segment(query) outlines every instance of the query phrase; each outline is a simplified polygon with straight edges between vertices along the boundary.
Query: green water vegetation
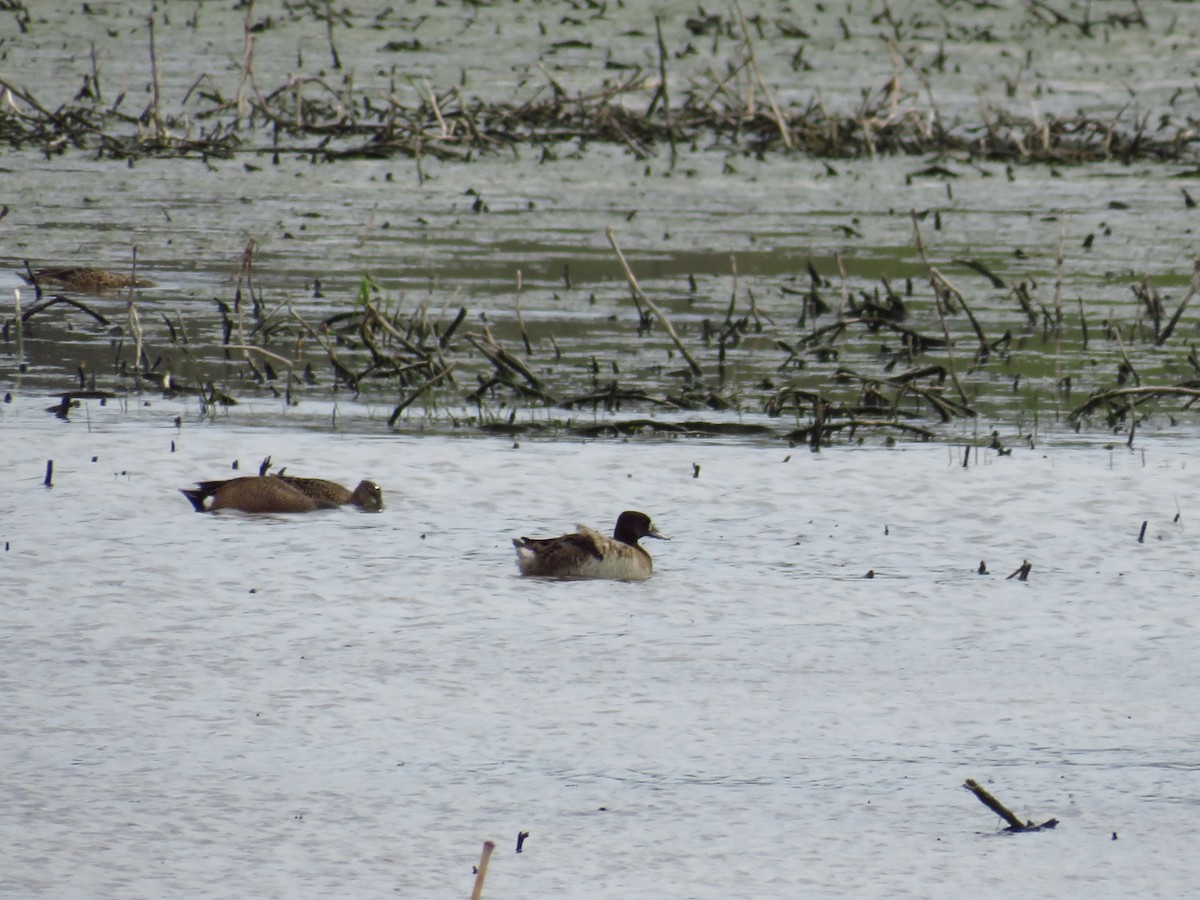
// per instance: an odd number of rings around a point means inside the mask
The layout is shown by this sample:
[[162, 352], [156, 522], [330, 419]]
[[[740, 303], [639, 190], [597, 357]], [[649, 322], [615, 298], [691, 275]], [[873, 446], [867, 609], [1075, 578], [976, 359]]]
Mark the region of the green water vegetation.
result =
[[[2, 336], [10, 351], [19, 336], [29, 354], [82, 360], [69, 387], [60, 375], [41, 375], [41, 382], [64, 398], [52, 411], [65, 417], [80, 397], [195, 396], [204, 415], [216, 416], [245, 397], [276, 396], [291, 407], [307, 399], [342, 397], [387, 408], [386, 428], [585, 435], [717, 435], [780, 440], [813, 448], [850, 441], [951, 438], [974, 432], [977, 444], [1002, 449], [993, 424], [1029, 438], [1040, 431], [1096, 425], [1133, 439], [1139, 423], [1152, 416], [1173, 421], [1200, 399], [1200, 358], [1186, 314], [1200, 287], [1200, 259], [1184, 294], [1171, 299], [1147, 278], [1133, 283], [1124, 315], [1089, 320], [1084, 297], [1062, 297], [1061, 275], [1052, 282], [1009, 281], [994, 263], [958, 259], [941, 266], [929, 262], [916, 213], [911, 228], [925, 270], [917, 275], [857, 274], [843, 259], [811, 260], [803, 274], [777, 277], [768, 308], [733, 276], [729, 297], [687, 298], [660, 286], [652, 297], [643, 290], [610, 229], [608, 236], [628, 283], [617, 313], [525, 322], [517, 298], [511, 313], [472, 311], [452, 294], [438, 307], [405, 304], [365, 276], [353, 296], [322, 298], [332, 311], [312, 319], [286, 298], [268, 303], [256, 274], [254, 241], [243, 250], [240, 274], [228, 298], [214, 298], [215, 316], [137, 316], [137, 290], [126, 288], [121, 297], [139, 337], [91, 307], [108, 300], [42, 296], [4, 323]], [[57, 303], [77, 316], [64, 336], [62, 319], [38, 315]], [[38, 376], [22, 362], [22, 372], [32, 383]]]
[[[1188, 179], [1200, 173], [1200, 127], [1187, 101], [1197, 91], [1188, 60], [1195, 28], [1169, 4], [925, 2], [774, 4], [769, 15], [736, 0], [716, 12], [666, 2], [658, 16], [640, 4], [573, 2], [427, 4], [287, 3], [266, 11], [250, 0], [234, 7], [89, 4], [51, 23], [18, 0], [0, 6], [21, 31], [2, 52], [55, 55], [45, 67], [75, 73], [78, 88], [56, 98], [0, 72], [0, 142], [19, 159], [82, 156], [94, 168], [180, 167], [260, 180], [268, 167], [329, 172], [338, 160], [407, 161], [419, 188], [464, 165], [519, 158], [550, 181], [602, 144], [627, 172], [667, 172], [676, 191], [694, 172], [684, 160], [714, 151], [723, 168], [704, 188], [720, 196], [724, 179], [744, 188], [736, 169], [772, 161], [755, 183], [794, 177], [796, 161], [813, 161], [832, 180], [851, 165], [882, 167], [885, 157], [920, 157], [903, 176], [907, 185], [952, 181], [967, 170], [1012, 185], [1020, 165], [1057, 175], [1067, 166], [1108, 163]], [[737, 435], [822, 447], [834, 442], [970, 436], [983, 446], [1053, 428], [1104, 427], [1132, 440], [1140, 422], [1190, 414], [1200, 383], [1193, 303], [1200, 277], [1182, 257], [1173, 275], [1102, 271], [1099, 248], [1088, 272], [1065, 285], [1063, 214], [1032, 195], [1028, 216], [1059, 224], [1059, 247], [1002, 255], [1011, 231], [983, 250], [943, 256], [925, 240], [943, 226], [938, 208], [907, 210], [884, 187], [862, 200], [890, 210], [909, 232], [876, 253], [787, 251], [750, 277], [740, 276], [734, 253], [720, 272], [713, 252], [669, 249], [670, 264], [645, 273], [653, 246], [622, 247], [614, 207], [588, 206], [613, 253], [599, 262], [594, 246], [570, 258], [561, 296], [542, 278], [533, 306], [524, 305], [520, 270], [510, 302], [432, 285], [419, 303], [367, 273], [350, 289], [309, 281], [307, 298], [261, 274], [256, 240], [246, 241], [232, 279], [199, 302], [175, 307], [144, 291], [135, 253], [128, 273], [87, 268], [90, 285], [52, 280], [24, 262], [34, 299], [17, 300], [1, 334], [15, 384], [55, 392], [63, 417], [83, 398], [194, 396], [203, 415], [218, 416], [248, 397], [273, 396], [291, 408], [309, 399], [350, 399], [385, 410], [384, 427], [614, 435]], [[841, 237], [862, 239], [853, 211], [835, 205]], [[473, 190], [472, 215], [490, 213], [483, 193]], [[807, 246], [776, 225], [779, 245]], [[1112, 300], [1116, 281], [1131, 287], [1123, 304]], [[583, 216], [569, 224], [577, 235], [592, 224]], [[1197, 205], [1181, 180], [1182, 204]]]

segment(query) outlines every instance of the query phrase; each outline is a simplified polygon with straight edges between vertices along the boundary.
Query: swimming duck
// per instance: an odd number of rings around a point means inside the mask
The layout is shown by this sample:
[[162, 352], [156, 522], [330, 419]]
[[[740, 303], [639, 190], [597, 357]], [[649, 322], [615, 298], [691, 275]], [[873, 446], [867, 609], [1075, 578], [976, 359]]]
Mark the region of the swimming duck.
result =
[[333, 482], [321, 480], [272, 475], [260, 475], [199, 483], [195, 489], [181, 491], [189, 500], [197, 512], [231, 509], [249, 513], [292, 513], [334, 508], [350, 503], [367, 511], [380, 511], [383, 507], [381, 489], [374, 482], [362, 481], [353, 492]]
[[517, 555], [517, 563], [522, 575], [544, 577], [609, 579], [631, 581], [648, 579], [652, 573], [652, 561], [649, 553], [637, 543], [643, 537], [669, 539], [657, 530], [647, 515], [637, 511], [624, 511], [618, 519], [611, 539], [584, 525], [577, 525], [577, 532], [546, 539], [519, 538], [513, 540]]
[[369, 512], [377, 512], [382, 510], [384, 506], [380, 487], [372, 481], [362, 479], [352, 492], [338, 483], [322, 479], [298, 477], [279, 473], [272, 476], [281, 480], [318, 502], [326, 501], [337, 506], [352, 505]]
[[80, 293], [102, 293], [132, 287], [139, 288], [155, 286], [153, 282], [145, 279], [135, 278], [129, 275], [96, 268], [80, 267], [54, 267], [40, 269], [33, 272], [33, 278], [26, 272], [16, 272], [28, 284], [52, 285]]

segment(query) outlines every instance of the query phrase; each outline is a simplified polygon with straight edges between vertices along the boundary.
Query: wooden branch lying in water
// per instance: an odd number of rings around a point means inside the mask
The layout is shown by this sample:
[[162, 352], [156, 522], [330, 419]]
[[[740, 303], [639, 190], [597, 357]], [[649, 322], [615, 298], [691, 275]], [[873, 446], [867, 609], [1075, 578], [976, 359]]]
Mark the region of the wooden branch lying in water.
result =
[[1057, 819], [1052, 818], [1040, 824], [1036, 824], [1031, 821], [1023, 822], [1013, 813], [978, 783], [972, 779], [967, 779], [963, 786], [974, 794], [978, 800], [1007, 822], [1009, 826], [1003, 830], [1010, 833], [1019, 833], [1054, 829], [1058, 823]]
[[[819, 426], [823, 434], [827, 436], [833, 432], [847, 429], [856, 430], [861, 428], [893, 430], [918, 436], [926, 440], [933, 440], [936, 436], [932, 431], [923, 427], [903, 422], [885, 419], [865, 419], [852, 417], [844, 420], [823, 420]], [[812, 432], [817, 425], [796, 429], [784, 436], [792, 444], [811, 443], [813, 439]]]
[[1173, 386], [1138, 386], [1126, 388], [1120, 388], [1102, 392], [1093, 396], [1085, 403], [1068, 413], [1068, 420], [1074, 423], [1098, 408], [1107, 405], [1124, 410], [1131, 409], [1134, 405], [1153, 399], [1172, 396], [1189, 398], [1189, 404], [1200, 398], [1200, 388], [1189, 383]]

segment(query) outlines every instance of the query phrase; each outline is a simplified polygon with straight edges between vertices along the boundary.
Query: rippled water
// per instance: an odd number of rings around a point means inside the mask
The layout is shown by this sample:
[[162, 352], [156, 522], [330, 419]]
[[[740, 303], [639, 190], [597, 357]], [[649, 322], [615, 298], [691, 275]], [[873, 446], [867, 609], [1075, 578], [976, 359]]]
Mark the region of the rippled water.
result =
[[[1180, 896], [1195, 887], [1192, 848], [1200, 772], [1195, 594], [1193, 442], [1143, 433], [1139, 452], [1089, 443], [1016, 449], [1011, 457], [932, 446], [819, 453], [715, 442], [546, 442], [381, 437], [374, 433], [254, 427], [249, 418], [200, 423], [182, 406], [86, 407], [64, 424], [23, 399], [0, 408], [0, 537], [5, 543], [0, 716], [2, 892], [15, 896], [467, 896], [483, 839], [496, 840], [488, 897], [963, 896]], [[647, 584], [559, 583], [518, 578], [509, 538], [556, 532], [581, 520], [603, 527], [624, 507], [646, 509], [673, 541], [652, 543], [658, 571]], [[380, 481], [389, 505], [379, 516], [340, 511], [296, 517], [197, 516], [177, 488], [255, 466], [267, 454], [294, 473]], [[959, 785], [976, 777], [1023, 817], [1062, 821], [1052, 833], [994, 837], [999, 822]], [[1033, 566], [1028, 583], [1004, 578], [1026, 558]], [[53, 488], [42, 486], [47, 458], [55, 460]], [[513, 852], [518, 831], [531, 832], [522, 855]]]
[[[239, 359], [225, 365], [217, 300], [232, 305], [243, 247], [255, 241], [255, 285], [278, 325], [290, 304], [314, 321], [349, 308], [364, 274], [381, 284], [386, 306], [408, 312], [424, 304], [444, 327], [461, 305], [470, 315], [457, 335], [461, 384], [442, 383], [435, 413], [456, 407], [490, 366], [462, 338], [486, 327], [507, 347], [518, 347], [517, 284], [538, 371], [557, 368], [553, 393], [561, 400], [590, 390], [593, 370], [658, 395], [680, 389], [678, 357], [661, 330], [645, 338], [604, 230], [613, 226], [642, 286], [667, 310], [704, 367], [704, 380], [729, 396], [732, 417], [759, 414], [772, 392], [790, 380], [853, 404], [856, 388], [834, 385], [840, 366], [881, 377], [897, 339], [861, 329], [795, 363], [774, 339], [796, 344], [813, 326], [798, 324], [810, 261], [830, 284], [822, 292], [834, 310], [842, 304], [835, 253], [845, 266], [851, 297], [916, 280], [908, 325], [925, 335], [941, 335], [908, 213], [928, 213], [922, 232], [930, 257], [968, 296], [991, 342], [1011, 332], [1012, 344], [968, 378], [964, 371], [978, 342], [962, 315], [950, 321], [968, 401], [980, 409], [983, 434], [1030, 416], [1059, 417], [1091, 392], [1124, 382], [1127, 357], [1146, 384], [1173, 384], [1194, 374], [1185, 348], [1196, 335], [1195, 316], [1185, 316], [1168, 348], [1155, 348], [1130, 287], [1146, 276], [1161, 291], [1168, 316], [1183, 297], [1195, 253], [1195, 163], [1024, 167], [972, 157], [824, 160], [702, 141], [671, 164], [665, 148], [641, 158], [624, 146], [571, 141], [484, 154], [463, 165], [402, 157], [314, 163], [311, 153], [259, 154], [262, 132], [246, 131], [247, 149], [234, 159], [120, 161], [73, 149], [53, 156], [29, 147], [7, 152], [0, 290], [8, 303], [23, 265], [92, 265], [125, 271], [136, 244], [139, 270], [159, 285], [137, 297], [147, 356], [158, 379], [166, 372], [193, 388], [213, 379], [234, 394], [261, 394]], [[847, 116], [896, 75], [901, 110], [937, 109], [952, 128], [982, 122], [981, 108], [1027, 117], [1085, 114], [1157, 135], [1188, 129], [1197, 21], [1167, 4], [1145, 4], [1146, 27], [1098, 24], [1134, 7], [1071, 5], [1069, 16], [1097, 23], [1093, 32], [1046, 24], [1046, 9], [1032, 5], [903, 3], [833, 3], [766, 10], [746, 4], [764, 77], [785, 104], [819, 103]], [[408, 4], [346, 3], [333, 32], [346, 68], [333, 72], [320, 6], [255, 6], [255, 74], [263, 91], [309, 75], [338, 86], [344, 77], [377, 103], [390, 96], [412, 111], [428, 93], [461, 87], [465, 96], [525, 103], [554, 78], [572, 91], [594, 91], [640, 71], [652, 84], [658, 73], [653, 14], [660, 13], [674, 95], [721, 78], [742, 55], [729, 9], [718, 11], [725, 24], [697, 29], [695, 3], [669, 0], [650, 11], [638, 4]], [[96, 70], [105, 104], [139, 115], [151, 98], [147, 11], [134, 4], [42, 9], [28, 30], [4, 43], [0, 77], [29, 87], [50, 109], [67, 102]], [[236, 97], [242, 75], [246, 10], [188, 4], [154, 11], [162, 105], [193, 136], [207, 126], [208, 94]], [[80, 360], [103, 388], [131, 386], [116, 373], [132, 359], [123, 297], [88, 300], [112, 320], [107, 328], [61, 306], [34, 317], [25, 336], [26, 370], [8, 342], [0, 375], [26, 388], [61, 391], [74, 387]], [[738, 315], [747, 315], [751, 294], [770, 326], [730, 347], [728, 383], [704, 322], [721, 324], [736, 290]], [[1035, 300], [1053, 309], [1059, 274], [1066, 331], [1060, 343], [1028, 325], [1010, 289], [1025, 280]], [[327, 358], [310, 342], [300, 351], [294, 321], [269, 346], [285, 357], [306, 352], [320, 379], [306, 394], [328, 400], [332, 377]], [[501, 393], [479, 417], [507, 418], [512, 395]], [[982, 261], [1006, 283], [997, 289], [960, 259]], [[401, 389], [381, 381], [371, 402], [396, 403]], [[399, 427], [419, 429], [424, 410], [414, 404]], [[913, 364], [946, 363], [946, 354], [932, 352]], [[401, 53], [388, 44], [413, 40], [421, 46]], [[1122, 346], [1106, 328], [1109, 322], [1123, 328]], [[933, 78], [928, 93], [915, 72]]]
[[[1188, 378], [1189, 317], [1165, 351], [1137, 338], [1129, 285], [1147, 274], [1174, 310], [1195, 255], [1194, 170], [1146, 164], [1016, 168], [974, 159], [937, 160], [952, 176], [911, 177], [931, 159], [822, 160], [701, 146], [678, 164], [595, 145], [479, 158], [466, 166], [396, 159], [314, 165], [308, 155], [126, 164], [75, 152], [7, 151], [0, 289], [10, 298], [23, 262], [125, 268], [136, 243], [140, 269], [159, 284], [138, 297], [149, 355], [188, 378], [191, 357], [220, 355], [215, 298], [231, 301], [241, 248], [256, 241], [255, 281], [269, 309], [290, 303], [315, 317], [346, 306], [367, 273], [399, 308], [457, 309], [514, 347], [517, 270], [537, 364], [547, 365], [551, 341], [649, 385], [675, 378], [661, 334], [644, 342], [603, 228], [614, 226], [643, 287], [670, 311], [688, 343], [728, 309], [733, 274], [790, 341], [809, 260], [831, 278], [838, 253], [857, 292], [923, 273], [907, 213], [922, 210], [930, 257], [966, 289], [990, 337], [1014, 331], [1013, 355], [972, 378], [993, 403], [980, 418], [941, 432], [950, 445], [796, 451], [777, 441], [538, 442], [437, 436], [420, 408], [388, 433], [389, 393], [357, 406], [323, 382], [291, 408], [225, 371], [244, 403], [209, 420], [149, 393], [53, 419], [40, 392], [73, 388], [81, 359], [106, 387], [118, 384], [119, 335], [66, 308], [39, 315], [25, 334], [25, 365], [4, 345], [0, 415], [0, 754], [5, 896], [468, 896], [482, 841], [496, 840], [487, 897], [1179, 896], [1194, 890], [1193, 835], [1200, 788], [1194, 541], [1196, 441], [1186, 417], [1142, 421], [1131, 453], [1123, 435], [1063, 433], [1058, 417], [1091, 388], [1112, 385], [1127, 351], [1144, 378]], [[764, 12], [755, 44], [767, 78], [786, 103], [814, 97], [845, 113], [896, 72], [885, 38], [920, 63], [947, 54], [933, 89], [941, 113], [973, 122], [983, 105], [1025, 115], [1086, 112], [1178, 125], [1187, 119], [1197, 23], [1168, 4], [1147, 4], [1148, 28], [1106, 28], [1091, 37], [1038, 24], [1035, 8], [897, 2]], [[334, 33], [361, 90], [397, 90], [406, 105], [461, 82], [468, 96], [528, 98], [549, 73], [575, 91], [657, 64], [651, 14], [637, 4], [609, 5], [585, 20], [576, 3], [545, 3], [401, 9], [356, 2]], [[0, 77], [29, 86], [52, 108], [70, 99], [95, 57], [107, 104], [124, 91], [131, 116], [147, 103], [146, 13], [134, 3], [40, 9], [28, 33], [4, 40]], [[674, 541], [650, 543], [658, 571], [647, 584], [553, 583], [517, 577], [510, 537], [557, 533], [580, 520], [604, 528], [627, 506], [647, 510]], [[196, 516], [178, 488], [254, 469], [266, 455], [295, 474], [380, 481], [389, 506], [378, 516], [339, 511], [294, 517]], [[173, 3], [156, 22], [164, 105], [179, 112], [198, 73], [231, 96], [240, 77], [244, 10]], [[260, 4], [255, 66], [264, 86], [323, 69], [328, 46], [320, 17]], [[734, 40], [689, 32], [694, 3], [661, 2], [665, 36], [677, 87], [736, 56]], [[953, 260], [976, 259], [1050, 303], [1061, 229], [1067, 350], [1025, 327], [1014, 300]], [[1062, 821], [1057, 831], [1011, 837], [960, 784], [975, 777], [1022, 816]], [[782, 354], [766, 336], [749, 335], [734, 360], [783, 383]], [[1013, 456], [958, 445], [983, 443], [997, 422]], [[122, 326], [124, 297], [88, 299]], [[749, 389], [730, 421], [762, 420]], [[900, 68], [906, 102], [925, 103], [910, 69]], [[384, 44], [417, 36], [423, 49], [398, 55]], [[808, 371], [827, 377], [845, 360], [812, 359]], [[931, 308], [913, 306], [921, 329], [937, 333]], [[1106, 319], [1125, 327], [1125, 347], [1102, 332]], [[1029, 582], [1005, 579], [1028, 559]]]

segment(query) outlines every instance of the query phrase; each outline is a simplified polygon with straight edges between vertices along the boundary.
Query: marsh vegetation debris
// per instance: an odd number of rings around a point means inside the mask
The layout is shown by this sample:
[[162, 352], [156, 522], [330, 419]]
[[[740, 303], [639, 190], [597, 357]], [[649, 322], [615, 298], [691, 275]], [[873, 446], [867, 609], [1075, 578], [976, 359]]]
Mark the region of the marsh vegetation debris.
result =
[[[826, 275], [810, 260], [803, 290], [781, 283], [779, 297], [790, 298], [795, 310], [791, 320], [757, 316], [751, 292], [733, 296], [720, 320], [692, 315], [677, 329], [662, 305], [641, 289], [610, 228], [608, 236], [628, 281], [629, 312], [605, 326], [613, 331], [612, 353], [622, 340], [638, 347], [638, 365], [625, 369], [588, 340], [560, 340], [520, 319], [480, 316], [449, 298], [437, 310], [423, 303], [407, 309], [366, 276], [354, 296], [332, 302], [317, 319], [287, 297], [271, 300], [255, 269], [255, 242], [248, 242], [227, 298], [213, 298], [214, 317], [139, 316], [138, 307], [148, 304], [129, 286], [115, 299], [76, 299], [60, 293], [5, 320], [2, 334], [11, 351], [18, 323], [25, 347], [37, 352], [44, 328], [53, 341], [65, 319], [41, 323], [51, 306], [84, 314], [68, 326], [88, 347], [73, 382], [54, 412], [64, 418], [79, 399], [128, 397], [131, 393], [195, 396], [206, 416], [237, 404], [239, 396], [267, 394], [294, 406], [303, 397], [338, 396], [391, 404], [387, 427], [404, 428], [406, 422], [512, 433], [571, 433], [587, 436], [731, 436], [782, 440], [817, 451], [832, 441], [853, 441], [880, 434], [920, 440], [937, 439], [945, 426], [979, 419], [980, 409], [994, 409], [991, 395], [1029, 383], [1045, 385], [1045, 349], [1075, 347], [1074, 373], [1060, 377], [1048, 415], [1076, 429], [1097, 416], [1112, 430], [1126, 429], [1131, 446], [1138, 420], [1168, 402], [1188, 408], [1200, 398], [1200, 363], [1190, 342], [1169, 359], [1173, 329], [1147, 300], [1158, 295], [1147, 278], [1134, 285], [1130, 322], [1105, 326], [1115, 366], [1106, 373], [1077, 355], [1087, 349], [1054, 299], [1037, 299], [1046, 286], [1026, 284], [1021, 299], [986, 276], [986, 287], [958, 287], [920, 251], [928, 276], [925, 288], [913, 283], [897, 294], [898, 276], [863, 284], [844, 270]], [[992, 337], [971, 310], [977, 289], [1008, 301], [1008, 321], [991, 316]], [[985, 446], [1004, 456], [1012, 452], [996, 430], [965, 449], [963, 465], [969, 465], [971, 446]], [[1138, 344], [1158, 349], [1154, 373], [1130, 355]], [[1200, 262], [1173, 318], [1176, 324], [1200, 282]], [[125, 306], [127, 326], [116, 325], [103, 311], [106, 302]], [[1185, 365], [1190, 374], [1169, 383], [1154, 379]], [[1089, 397], [1071, 400], [1086, 376], [1095, 384]], [[462, 327], [477, 318], [482, 328]]]
[[[1200, 361], [1187, 315], [1200, 284], [1200, 261], [1186, 296], [1175, 302], [1148, 273], [1127, 273], [1133, 302], [1098, 321], [1083, 296], [1065, 296], [1066, 213], [1058, 213], [1058, 247], [1013, 252], [1053, 257], [1053, 280], [980, 253], [940, 253], [943, 209], [905, 210], [915, 264], [861, 266], [841, 253], [810, 256], [802, 270], [742, 281], [731, 254], [728, 303], [707, 293], [689, 272], [687, 297], [661, 282], [639, 281], [637, 251], [604, 221], [594, 226], [607, 239], [628, 294], [596, 280], [585, 287], [617, 308], [580, 324], [560, 317], [548, 323], [522, 306], [522, 273], [510, 314], [447, 290], [415, 303], [364, 276], [351, 294], [312, 278], [308, 297], [276, 286], [259, 268], [257, 240], [245, 238], [232, 278], [187, 313], [156, 298], [136, 261], [86, 260], [98, 267], [23, 264], [35, 302], [16, 300], [0, 334], [22, 380], [63, 397], [54, 414], [66, 417], [81, 399], [162, 395], [196, 397], [202, 415], [218, 416], [247, 397], [353, 399], [387, 406], [386, 426], [588, 435], [727, 436], [780, 440], [812, 449], [872, 437], [926, 440], [974, 431], [970, 446], [1008, 454], [1014, 439], [994, 427], [999, 416], [1024, 440], [1048, 422], [1078, 429], [1093, 421], [1134, 441], [1138, 424], [1161, 409], [1189, 411], [1200, 394]], [[828, 178], [840, 178], [837, 161], [905, 156], [904, 180], [944, 185], [947, 198], [987, 162], [1014, 180], [1017, 166], [1065, 166], [1106, 161], [1170, 164], [1192, 178], [1200, 169], [1200, 129], [1175, 92], [1140, 111], [1135, 101], [1070, 105], [1038, 71], [1040, 50], [1022, 40], [1031, 34], [1098, 53], [1116, 36], [1168, 31], [1136, 3], [1118, 10], [1035, 2], [1004, 10], [989, 4], [944, 4], [930, 17], [921, 5], [891, 4], [870, 18], [830, 3], [801, 19], [742, 7], [669, 17], [602, 5], [543, 21], [529, 60], [506, 78], [479, 77], [467, 67], [453, 80], [434, 64], [452, 40], [433, 17], [366, 5], [290, 4], [269, 15], [249, 1], [222, 13], [225, 68], [188, 68], [176, 48], [201, 32], [201, 10], [130, 13], [111, 26], [126, 53], [145, 55], [144, 86], [107, 80], [104, 49], [71, 56], [79, 87], [68, 97], [0, 75], [0, 145], [51, 159], [72, 154], [133, 167], [151, 159], [240, 162], [248, 174], [287, 160], [318, 168], [346, 159], [406, 159], [421, 184], [429, 158], [460, 165], [530, 153], [547, 168], [604, 144], [647, 172], [653, 164], [685, 177], [688, 156], [720, 153], [728, 172], [760, 160], [821, 160]], [[995, 50], [1010, 66], [1000, 98], [964, 103], [962, 90], [942, 92], [962, 48]], [[890, 77], [868, 86], [838, 84], [837, 57], [861, 57], [865, 46]], [[261, 45], [304, 28], [310, 39], [286, 75], [262, 57]], [[488, 4], [457, 11], [463, 32], [491, 26], [489, 41], [517, 27]], [[0, 7], [27, 36], [43, 26], [17, 1]], [[582, 269], [563, 262], [562, 290], [582, 307]], [[468, 192], [471, 213], [487, 216], [495, 196], [478, 184]], [[849, 242], [862, 236], [857, 218], [834, 224]], [[350, 35], [363, 47], [358, 67], [345, 66]], [[1109, 226], [1102, 223], [1083, 240], [1086, 253]], [[109, 13], [85, 5], [84, 19]]]
[[[888, 7], [869, 23], [892, 75], [844, 110], [832, 106], [819, 88], [799, 93], [782, 80], [820, 81], [805, 53], [817, 39], [793, 20], [746, 13], [736, 1], [726, 13], [700, 13], [665, 31], [661, 16], [646, 19], [625, 33], [621, 48], [606, 55], [594, 39], [596, 23], [610, 11], [600, 6], [590, 18], [565, 15], [542, 27], [540, 55], [506, 97], [486, 87], [471, 95], [465, 70], [458, 84], [435, 85], [384, 60], [435, 53], [418, 35], [432, 28], [428, 15], [403, 19], [392, 9], [342, 7], [335, 15], [328, 4], [286, 4], [281, 19], [259, 16], [253, 2], [246, 2], [239, 35], [229, 34], [229, 54], [239, 61], [232, 71], [194, 71], [183, 94], [163, 90], [164, 71], [178, 65], [163, 34], [170, 13], [156, 10], [128, 33], [148, 58], [145, 107], [130, 109], [132, 90], [113, 93], [95, 48], [78, 73], [79, 89], [67, 100], [50, 100], [10, 77], [0, 78], [0, 142], [13, 148], [36, 147], [48, 155], [79, 150], [118, 160], [169, 157], [213, 159], [301, 156], [324, 163], [346, 158], [430, 157], [467, 162], [480, 155], [537, 147], [549, 161], [565, 143], [606, 143], [624, 147], [636, 159], [648, 159], [656, 147], [669, 147], [672, 156], [699, 146], [836, 159], [933, 154], [1024, 163], [1072, 164], [1104, 160], [1197, 162], [1196, 122], [1185, 115], [1142, 116], [1131, 103], [1110, 113], [1015, 112], [1011, 106], [982, 104], [975, 110], [943, 111], [935, 84], [948, 73], [947, 47], [964, 41], [992, 44], [1065, 28], [1064, 40], [1101, 41], [1116, 31], [1147, 31], [1151, 26], [1139, 6], [1094, 17], [1089, 4], [1078, 19], [1047, 4], [1028, 2], [1020, 14], [996, 14], [985, 4], [944, 4], [938, 18], [918, 9], [898, 14]], [[325, 32], [331, 67], [305, 65], [274, 82], [256, 61], [256, 42], [306, 21], [318, 21]], [[366, 30], [398, 36], [381, 42], [373, 77], [361, 78], [342, 66], [337, 37]], [[846, 16], [821, 6], [814, 17], [836, 52], [862, 52]], [[1036, 81], [1034, 51], [1028, 48], [1015, 74], [1008, 76], [1008, 97], [1054, 89]], [[583, 57], [591, 81], [557, 72], [550, 64], [575, 52]], [[37, 28], [22, 3], [10, 5], [22, 32]], [[465, 27], [497, 15], [481, 3]], [[198, 8], [182, 27], [195, 32], [201, 16]], [[912, 176], [948, 173], [940, 164]]]

